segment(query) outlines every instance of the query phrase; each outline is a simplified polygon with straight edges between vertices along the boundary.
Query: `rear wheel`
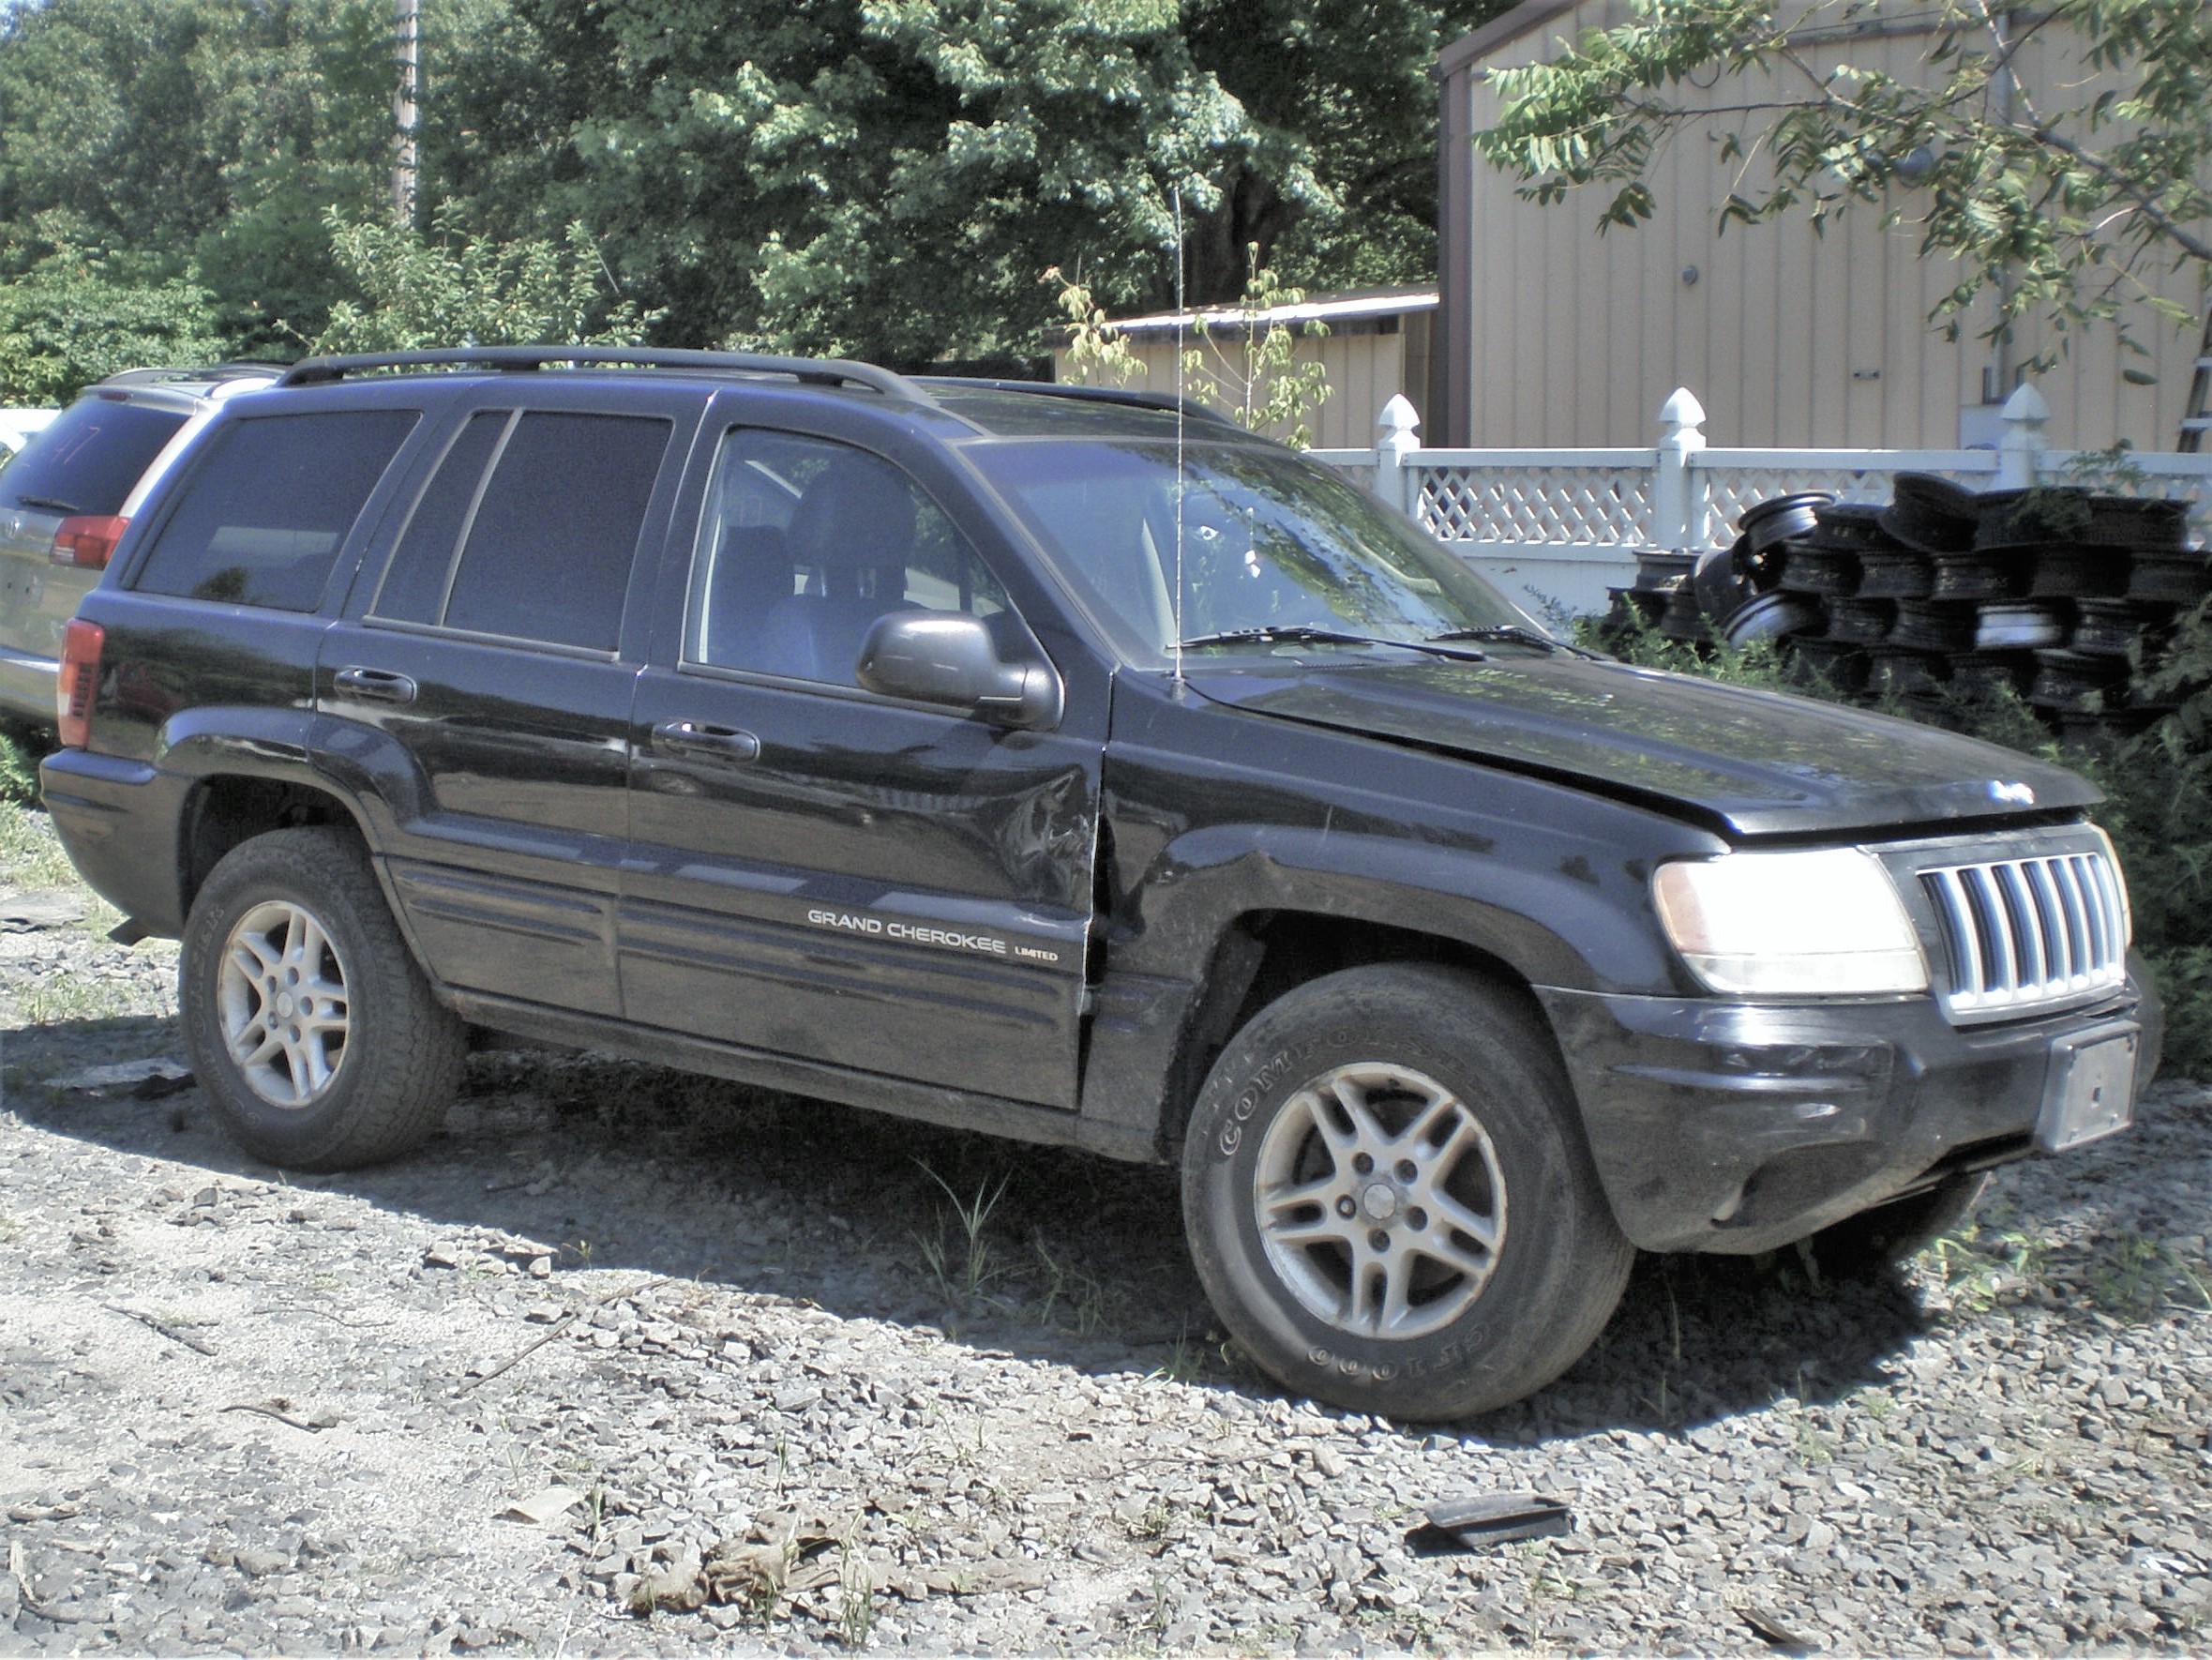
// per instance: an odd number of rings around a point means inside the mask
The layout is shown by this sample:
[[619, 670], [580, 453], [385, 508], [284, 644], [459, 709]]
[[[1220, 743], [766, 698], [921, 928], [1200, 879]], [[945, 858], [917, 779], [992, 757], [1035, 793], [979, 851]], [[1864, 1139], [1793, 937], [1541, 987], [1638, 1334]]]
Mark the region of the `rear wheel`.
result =
[[336, 828], [295, 828], [271, 832], [237, 846], [217, 865], [193, 903], [180, 960], [179, 1002], [188, 1053], [203, 1092], [236, 1140], [271, 1164], [302, 1170], [334, 1170], [388, 1159], [415, 1146], [435, 1130], [458, 1087], [466, 1030], [433, 996], [392, 918], [358, 839]]
[[1614, 1223], [1574, 1123], [1574, 1108], [1547, 1033], [1520, 1004], [1473, 977], [1430, 965], [1396, 965], [1335, 973], [1296, 989], [1260, 1013], [1222, 1053], [1195, 1107], [1183, 1156], [1184, 1212], [1196, 1266], [1225, 1323], [1265, 1369], [1296, 1393], [1407, 1420], [1453, 1418], [1508, 1404], [1554, 1380], [1593, 1342], [1619, 1298], [1634, 1252]]

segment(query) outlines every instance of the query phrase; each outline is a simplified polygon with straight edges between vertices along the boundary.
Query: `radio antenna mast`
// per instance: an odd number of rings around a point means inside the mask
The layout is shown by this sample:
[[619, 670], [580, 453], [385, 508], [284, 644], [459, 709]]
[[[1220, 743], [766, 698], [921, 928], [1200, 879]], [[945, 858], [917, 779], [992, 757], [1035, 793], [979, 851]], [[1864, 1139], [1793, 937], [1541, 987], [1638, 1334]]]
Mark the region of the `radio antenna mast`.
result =
[[1184, 683], [1182, 641], [1185, 637], [1183, 602], [1184, 493], [1184, 390], [1185, 332], [1184, 234], [1180, 186], [1172, 189], [1175, 234], [1175, 299], [1174, 351], [1175, 370], [1174, 566], [1172, 678], [1179, 694]]

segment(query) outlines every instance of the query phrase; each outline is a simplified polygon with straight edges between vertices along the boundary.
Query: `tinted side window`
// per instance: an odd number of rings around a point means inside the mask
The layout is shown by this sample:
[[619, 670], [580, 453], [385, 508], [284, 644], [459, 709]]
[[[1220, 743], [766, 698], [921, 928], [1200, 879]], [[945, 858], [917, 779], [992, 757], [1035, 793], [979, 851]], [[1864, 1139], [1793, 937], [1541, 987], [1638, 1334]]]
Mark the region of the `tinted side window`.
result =
[[474, 516], [442, 621], [451, 627], [609, 650], [617, 644], [624, 597], [646, 508], [670, 433], [670, 422], [657, 418], [541, 412], [523, 415], [508, 438]]
[[485, 469], [510, 420], [512, 412], [486, 412], [474, 416], [455, 440], [411, 515], [371, 609], [376, 616], [422, 623], [435, 623], [441, 614], [459, 540], [477, 498]]
[[949, 519], [914, 483], [886, 460], [848, 445], [796, 434], [737, 429], [723, 439], [696, 561], [685, 656], [689, 661], [850, 686], [862, 641], [876, 618], [897, 609], [964, 611], [986, 618], [1009, 610], [1004, 593]]
[[147, 592], [303, 611], [317, 609], [337, 553], [371, 491], [419, 417], [417, 411], [386, 409], [246, 418], [218, 429], [142, 567], [134, 585]]
[[45, 513], [114, 515], [151, 462], [188, 418], [178, 412], [112, 400], [94, 394], [77, 401], [29, 440], [0, 472], [0, 505]]

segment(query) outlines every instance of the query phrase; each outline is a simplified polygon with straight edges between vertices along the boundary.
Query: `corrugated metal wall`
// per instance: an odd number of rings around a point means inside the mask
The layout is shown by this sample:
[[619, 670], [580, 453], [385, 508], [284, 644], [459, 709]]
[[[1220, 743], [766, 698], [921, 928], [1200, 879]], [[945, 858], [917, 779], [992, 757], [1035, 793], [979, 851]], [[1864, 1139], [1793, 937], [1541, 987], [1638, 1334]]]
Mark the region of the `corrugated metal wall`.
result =
[[[1911, 189], [1891, 191], [1903, 222], [1885, 232], [1878, 210], [1857, 204], [1819, 234], [1800, 215], [1766, 226], [1717, 228], [1733, 173], [1694, 131], [1662, 154], [1654, 174], [1659, 218], [1635, 231], [1594, 232], [1603, 186], [1548, 208], [1518, 201], [1509, 177], [1478, 161], [1465, 253], [1472, 267], [1470, 444], [1478, 445], [1599, 445], [1651, 443], [1659, 405], [1676, 385], [1691, 387], [1709, 414], [1705, 431], [1714, 445], [1944, 447], [1990, 440], [1995, 412], [1975, 413], [1988, 390], [1999, 403], [2011, 385], [2009, 371], [2045, 343], [2038, 328], [2005, 349], [1977, 338], [1994, 315], [1987, 297], [1964, 318], [1958, 342], [1945, 342], [1925, 320], [1959, 276], [1947, 261], [1919, 258]], [[2158, 377], [2154, 386], [2129, 385], [2110, 328], [2077, 338], [2058, 366], [2036, 378], [2054, 412], [2048, 443], [2099, 448], [2125, 438], [2140, 448], [2174, 448], [2200, 340], [2137, 305], [2134, 332], [2153, 355], [2125, 363]], [[1921, 74], [1929, 36], [1906, 33], [1809, 49], [1816, 70], [1844, 60], [1903, 78]], [[1542, 61], [1580, 30], [1627, 21], [1622, 0], [1592, 0], [1492, 55], [1488, 67]], [[2022, 80], [2030, 87], [2077, 81], [2056, 37], [2021, 54]], [[2194, 273], [2149, 270], [2151, 286], [2197, 313], [2203, 303]], [[1714, 101], [1754, 101], [1773, 89], [1740, 77], [1713, 91]], [[1495, 97], [1477, 76], [1467, 87], [1477, 129], [1494, 119]]]

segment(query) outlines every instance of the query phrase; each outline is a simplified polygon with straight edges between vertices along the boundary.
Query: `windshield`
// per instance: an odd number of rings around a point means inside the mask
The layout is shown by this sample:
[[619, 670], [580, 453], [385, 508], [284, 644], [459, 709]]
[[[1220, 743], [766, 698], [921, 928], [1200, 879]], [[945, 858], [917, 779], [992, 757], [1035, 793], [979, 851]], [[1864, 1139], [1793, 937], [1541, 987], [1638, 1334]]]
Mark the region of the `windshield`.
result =
[[996, 442], [970, 446], [966, 452], [1018, 513], [1135, 662], [1165, 663], [1179, 639], [1193, 650], [1218, 652], [1268, 644], [1267, 635], [1307, 633], [1298, 649], [1368, 649], [1355, 642], [1315, 640], [1316, 631], [1415, 642], [1463, 630], [1541, 627], [1453, 556], [1347, 481], [1292, 454], [1244, 445], [1186, 443], [1182, 471], [1181, 559], [1176, 559], [1178, 514], [1174, 445], [1158, 443]]

